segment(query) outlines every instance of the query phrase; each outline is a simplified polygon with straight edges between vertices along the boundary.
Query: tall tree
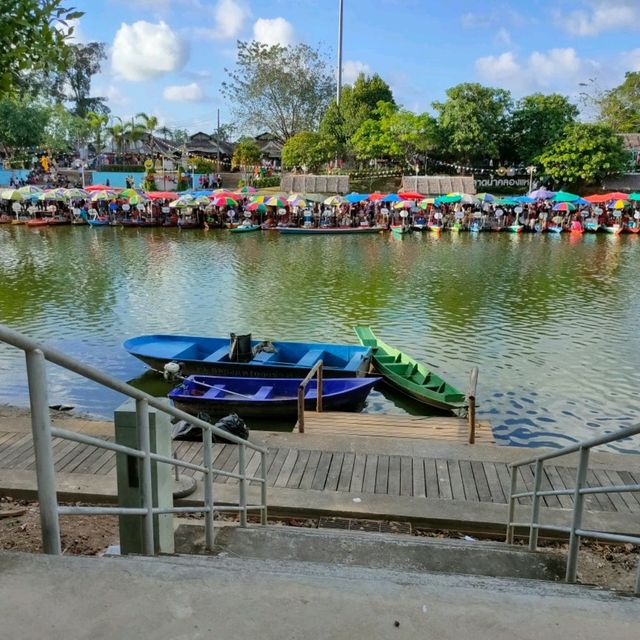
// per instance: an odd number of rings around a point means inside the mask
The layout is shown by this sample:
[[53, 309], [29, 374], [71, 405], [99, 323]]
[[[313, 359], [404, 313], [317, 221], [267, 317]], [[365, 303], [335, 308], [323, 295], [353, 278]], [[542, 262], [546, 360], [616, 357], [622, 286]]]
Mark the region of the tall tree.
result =
[[289, 139], [283, 146], [281, 154], [282, 165], [286, 168], [291, 168], [298, 167], [313, 171], [320, 167], [329, 160], [332, 155], [326, 140], [320, 133], [305, 131], [297, 134]]
[[55, 152], [69, 152], [83, 146], [91, 136], [91, 130], [90, 125], [87, 119], [79, 117], [65, 108], [62, 104], [56, 104], [50, 108], [48, 123], [45, 130], [44, 145], [49, 149]]
[[406, 164], [413, 164], [420, 159], [420, 156], [432, 148], [436, 142], [436, 122], [429, 114], [415, 114], [410, 111], [398, 108], [394, 103], [380, 102], [374, 113], [374, 117], [364, 121], [352, 138], [354, 149], [359, 158], [368, 160], [375, 159], [389, 159]]
[[598, 124], [576, 123], [567, 127], [562, 138], [543, 153], [539, 159], [545, 173], [557, 186], [579, 189], [585, 186], [601, 182], [605, 177], [623, 172], [629, 166], [630, 155], [623, 147], [622, 139], [609, 126]]
[[45, 131], [49, 121], [50, 113], [48, 109], [34, 104], [5, 97], [0, 100], [0, 147], [9, 158], [13, 157], [17, 152], [39, 146], [43, 143], [45, 136]]
[[106, 104], [105, 97], [91, 97], [91, 81], [93, 76], [100, 72], [102, 63], [106, 58], [106, 47], [104, 43], [96, 42], [91, 42], [86, 44], [79, 43], [70, 45], [68, 51], [66, 68], [56, 76], [54, 83], [55, 94], [62, 100], [73, 103], [72, 113], [83, 118], [91, 111], [98, 113], [109, 113], [110, 109]]
[[379, 101], [396, 105], [390, 86], [378, 74], [368, 77], [361, 73], [352, 86], [347, 84], [343, 89], [341, 95], [340, 105], [333, 99], [325, 112], [320, 125], [320, 131], [330, 142], [333, 146], [333, 152], [339, 156], [349, 155], [351, 151], [351, 138], [366, 119], [376, 119], [375, 112]]
[[89, 112], [85, 119], [87, 121], [89, 141], [93, 144], [96, 154], [101, 153], [104, 148], [107, 134], [107, 127], [109, 120], [109, 116], [106, 114], [102, 114], [94, 112]]
[[507, 132], [508, 117], [512, 104], [510, 92], [500, 89], [483, 86], [477, 83], [463, 83], [446, 90], [447, 99], [444, 103], [434, 102], [433, 107], [438, 113], [437, 121], [440, 130], [442, 150], [465, 162], [469, 162], [490, 158], [498, 158]]
[[631, 133], [640, 131], [640, 72], [626, 72], [624, 83], [600, 95], [597, 101], [600, 122], [609, 126], [619, 133]]
[[565, 97], [558, 94], [545, 95], [540, 93], [536, 93], [525, 97], [518, 101], [510, 118], [509, 127], [510, 134], [507, 144], [511, 151], [508, 155], [510, 160], [519, 161], [528, 165], [534, 163], [536, 159], [543, 151], [561, 138], [567, 125], [574, 123], [578, 115], [578, 108]]
[[81, 17], [84, 13], [61, 5], [64, 0], [4, 0], [1, 8], [2, 18], [0, 22], [0, 97], [18, 92], [28, 84], [30, 75], [64, 69], [68, 66], [69, 40], [73, 34], [73, 26], [69, 25], [70, 21]]
[[136, 118], [141, 120], [140, 126], [147, 138], [151, 149], [153, 151], [155, 145], [154, 138], [155, 133], [158, 132], [159, 121], [156, 116], [151, 116], [143, 112], [136, 114]]
[[334, 81], [326, 59], [316, 50], [305, 44], [285, 46], [278, 45], [270, 46], [253, 41], [249, 42], [238, 42], [236, 68], [232, 70], [226, 69], [228, 80], [222, 84], [223, 95], [229, 100], [238, 121], [246, 128], [268, 130], [282, 143], [298, 132], [316, 129], [334, 89]]

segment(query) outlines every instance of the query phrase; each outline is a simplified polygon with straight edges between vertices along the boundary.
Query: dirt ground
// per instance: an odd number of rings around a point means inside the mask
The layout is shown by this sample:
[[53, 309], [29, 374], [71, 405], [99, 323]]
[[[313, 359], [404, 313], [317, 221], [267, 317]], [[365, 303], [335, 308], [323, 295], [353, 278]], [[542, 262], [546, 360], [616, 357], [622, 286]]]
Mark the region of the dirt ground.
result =
[[[578, 576], [579, 582], [625, 592], [632, 590], [640, 557], [640, 549], [631, 545], [609, 545], [587, 540], [581, 547]], [[118, 544], [118, 520], [116, 516], [61, 516], [60, 521], [63, 553], [78, 555], [102, 555], [110, 545]], [[0, 549], [33, 553], [38, 553], [42, 551], [38, 504], [33, 502], [19, 501], [0, 496]], [[463, 535], [452, 531], [434, 531], [413, 528], [412, 535], [431, 537], [461, 539]], [[316, 528], [319, 523], [317, 519], [296, 519], [292, 520], [270, 519], [271, 524]], [[542, 540], [540, 545], [544, 550], [566, 556], [567, 544]], [[352, 521], [350, 529], [374, 530], [363, 521]], [[404, 530], [403, 522], [399, 524], [398, 530]]]

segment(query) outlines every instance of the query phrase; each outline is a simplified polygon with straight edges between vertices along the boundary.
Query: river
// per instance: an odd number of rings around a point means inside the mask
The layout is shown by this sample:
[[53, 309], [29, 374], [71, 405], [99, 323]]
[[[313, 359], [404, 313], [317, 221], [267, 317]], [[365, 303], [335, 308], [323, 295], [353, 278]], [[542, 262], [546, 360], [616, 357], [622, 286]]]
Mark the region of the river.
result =
[[[633, 424], [639, 414], [640, 360], [640, 238], [624, 236], [553, 234], [423, 234], [338, 237], [279, 236], [275, 231], [233, 235], [223, 231], [66, 227], [34, 229], [0, 225], [0, 321], [113, 374], [159, 394], [165, 389], [120, 347], [124, 338], [147, 333], [179, 333], [216, 336], [250, 331], [255, 338], [355, 343], [354, 324], [368, 324], [387, 342], [430, 364], [446, 379], [464, 390], [472, 367], [479, 366], [479, 416], [490, 421], [498, 443], [531, 446], [558, 446]], [[122, 397], [52, 365], [50, 369], [50, 404], [64, 404], [98, 416], [109, 416]], [[0, 403], [28, 404], [23, 354], [3, 344], [0, 348]], [[419, 412], [421, 408], [388, 392], [373, 391], [366, 411], [388, 413]], [[611, 450], [638, 451], [637, 442], [612, 444]]]

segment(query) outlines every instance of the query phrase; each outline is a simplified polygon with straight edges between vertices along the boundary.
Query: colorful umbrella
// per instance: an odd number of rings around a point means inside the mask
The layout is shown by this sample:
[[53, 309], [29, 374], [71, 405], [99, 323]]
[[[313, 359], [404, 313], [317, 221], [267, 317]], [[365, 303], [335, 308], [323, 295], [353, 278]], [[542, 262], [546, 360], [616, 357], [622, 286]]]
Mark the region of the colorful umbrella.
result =
[[215, 196], [210, 202], [210, 204], [220, 207], [223, 206], [236, 206], [239, 202], [234, 198], [227, 197], [225, 194], [220, 196]]
[[380, 202], [397, 202], [401, 200], [401, 199], [398, 195], [394, 193], [391, 193], [387, 195], [380, 199]]
[[555, 196], [555, 192], [546, 189], [543, 187], [536, 190], [529, 192], [529, 196], [538, 200], [546, 200], [551, 198]]
[[254, 202], [255, 203], [250, 203], [246, 208], [247, 211], [254, 212], [256, 211], [260, 213], [265, 213], [268, 211], [267, 207], [263, 204], [262, 203]]
[[429, 197], [431, 198], [425, 198], [418, 204], [419, 208], [423, 209], [427, 209], [429, 206], [434, 204], [435, 202], [435, 198]]
[[128, 203], [135, 206], [135, 205], [142, 204], [146, 203], [150, 201], [146, 196], [135, 195], [130, 197], [129, 196]]
[[7, 189], [0, 192], [0, 198], [4, 200], [21, 201], [25, 199], [25, 194], [21, 193], [18, 189]]
[[629, 200], [634, 201], [640, 201], [640, 193], [636, 192], [629, 194]]
[[87, 199], [91, 196], [86, 190], [75, 188], [68, 189], [64, 189], [63, 192], [66, 199], [71, 200], [76, 199], [74, 200]]
[[38, 200], [44, 201], [47, 200], [64, 201], [66, 198], [65, 191], [67, 190], [60, 188], [55, 189], [49, 189], [45, 191], [38, 195]]
[[528, 196], [524, 195], [522, 196], [518, 196], [513, 199], [516, 201], [522, 204], [533, 203], [536, 201], [535, 198]]
[[285, 207], [290, 205], [285, 196], [279, 195], [275, 195], [271, 197], [264, 201], [264, 204], [268, 206], [281, 207]]
[[608, 200], [628, 200], [630, 199], [629, 194], [628, 194], [621, 192], [610, 192], [606, 194], [603, 195], [607, 196]]
[[324, 200], [324, 204], [331, 206], [337, 206], [342, 204], [347, 203], [347, 200], [343, 197], [339, 195], [335, 195], [329, 197]]
[[394, 203], [393, 206], [394, 209], [409, 209], [415, 206], [415, 201], [407, 200], [402, 200], [402, 201]]
[[435, 204], [443, 204], [456, 203], [462, 201], [462, 196], [459, 194], [446, 194], [448, 195], [443, 195], [435, 199]]
[[223, 190], [218, 191], [214, 191], [212, 195], [208, 197], [212, 199], [222, 198], [231, 199], [236, 202], [240, 201], [243, 197], [235, 193]]
[[375, 193], [369, 195], [368, 198], [369, 201], [380, 201], [388, 195], [389, 194], [384, 194], [379, 192], [375, 192]]
[[610, 204], [609, 207], [611, 209], [619, 210], [629, 206], [629, 202], [625, 200], [619, 199]]
[[27, 196], [31, 196], [40, 194], [43, 190], [41, 188], [34, 185], [26, 185], [19, 188], [18, 191], [23, 194]]
[[134, 196], [145, 196], [144, 190], [131, 188], [128, 188], [118, 193], [120, 198], [130, 198]]
[[509, 197], [504, 197], [495, 200], [495, 204], [503, 206], [515, 206], [519, 204], [519, 202], [517, 199]]
[[171, 200], [175, 198], [176, 194], [175, 192], [163, 191], [153, 191], [148, 193], [147, 191], [146, 196], [152, 200], [167, 199]]
[[298, 207], [304, 207], [307, 205], [307, 201], [300, 197], [298, 196], [292, 199], [288, 199], [288, 201], [291, 206]]
[[92, 185], [84, 188], [88, 191], [90, 192], [97, 191], [111, 190], [115, 190], [111, 187], [106, 185]]
[[93, 192], [90, 198], [92, 202], [113, 200], [118, 196], [117, 192], [113, 190], [103, 189], [105, 190], [95, 191]]
[[553, 206], [553, 210], [556, 211], [561, 211], [566, 212], [575, 211], [577, 207], [573, 204], [569, 202], [565, 201], [563, 201]]
[[496, 199], [494, 195], [487, 193], [483, 192], [483, 193], [476, 194], [476, 197], [480, 202], [489, 203], [493, 202]]
[[237, 193], [243, 194], [247, 194], [256, 193], [257, 189], [256, 188], [249, 185], [246, 185], [241, 188], [237, 190]]

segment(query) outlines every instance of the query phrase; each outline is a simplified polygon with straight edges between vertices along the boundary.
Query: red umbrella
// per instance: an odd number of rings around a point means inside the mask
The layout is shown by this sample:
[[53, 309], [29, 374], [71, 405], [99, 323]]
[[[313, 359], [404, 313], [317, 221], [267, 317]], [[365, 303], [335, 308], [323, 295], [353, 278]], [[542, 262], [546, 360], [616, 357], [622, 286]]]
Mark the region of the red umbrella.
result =
[[389, 194], [379, 193], [381, 192], [376, 192], [374, 193], [369, 195], [368, 200], [371, 201], [378, 201], [387, 196]]
[[624, 193], [620, 192], [611, 192], [603, 195], [607, 196], [607, 200], [629, 200], [629, 194]]
[[93, 185], [85, 188], [85, 190], [90, 192], [97, 191], [112, 190], [119, 191], [122, 189], [110, 187], [105, 185]]
[[174, 200], [177, 196], [176, 192], [162, 191], [153, 191], [146, 193], [147, 197], [153, 200], [163, 199], [167, 199]]
[[426, 197], [424, 195], [417, 192], [406, 191], [402, 191], [397, 193], [399, 197], [404, 200], [410, 200], [421, 201]]
[[232, 199], [236, 201], [242, 200], [243, 196], [232, 192], [224, 191], [222, 192], [214, 193], [209, 196], [212, 200], [220, 198], [228, 199]]
[[600, 203], [605, 202], [611, 199], [608, 195], [599, 194], [596, 194], [585, 197], [584, 199], [591, 203]]

